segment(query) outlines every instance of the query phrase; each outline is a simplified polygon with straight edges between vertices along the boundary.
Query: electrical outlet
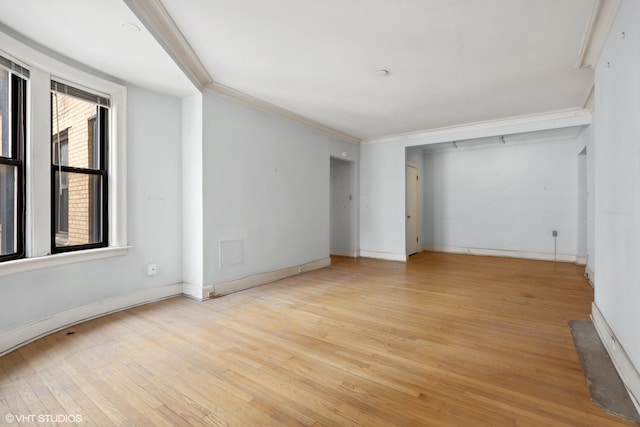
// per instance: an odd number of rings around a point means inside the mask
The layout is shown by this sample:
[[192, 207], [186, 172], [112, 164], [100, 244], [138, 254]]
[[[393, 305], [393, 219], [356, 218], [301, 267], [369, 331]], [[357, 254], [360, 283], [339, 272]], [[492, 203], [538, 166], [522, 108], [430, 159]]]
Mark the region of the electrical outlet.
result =
[[553, 230], [552, 233], [552, 237], [556, 237], [558, 236], [558, 232], [557, 230]]
[[148, 275], [151, 276], [156, 275], [157, 273], [157, 265], [155, 264], [149, 264], [147, 268]]

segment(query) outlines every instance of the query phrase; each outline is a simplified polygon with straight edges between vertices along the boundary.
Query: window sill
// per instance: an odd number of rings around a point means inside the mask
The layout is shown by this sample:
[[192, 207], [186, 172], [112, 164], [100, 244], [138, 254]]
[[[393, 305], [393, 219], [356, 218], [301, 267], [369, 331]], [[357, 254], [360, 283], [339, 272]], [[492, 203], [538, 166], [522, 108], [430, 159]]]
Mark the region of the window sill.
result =
[[127, 255], [130, 246], [124, 247], [111, 247], [95, 249], [91, 249], [74, 252], [69, 252], [33, 258], [27, 258], [0, 263], [0, 277], [38, 269], [54, 267], [68, 264]]

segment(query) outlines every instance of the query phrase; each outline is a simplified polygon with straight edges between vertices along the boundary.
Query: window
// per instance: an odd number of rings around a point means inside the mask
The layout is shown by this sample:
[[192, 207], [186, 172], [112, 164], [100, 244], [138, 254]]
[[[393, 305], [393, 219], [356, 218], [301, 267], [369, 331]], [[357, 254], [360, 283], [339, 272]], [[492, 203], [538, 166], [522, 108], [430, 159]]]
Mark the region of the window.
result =
[[25, 201], [24, 197], [25, 187], [25, 170], [24, 157], [26, 134], [26, 80], [21, 76], [28, 73], [19, 66], [0, 56], [0, 261], [24, 257], [25, 215], [24, 209]]
[[0, 276], [78, 262], [127, 255], [126, 136], [125, 124], [127, 91], [125, 86], [74, 68], [0, 33]]
[[52, 229], [51, 233], [52, 245], [52, 253], [108, 246], [108, 205], [107, 190], [108, 176], [107, 159], [108, 137], [108, 110], [109, 100], [104, 98], [59, 82], [51, 81], [51, 151]]

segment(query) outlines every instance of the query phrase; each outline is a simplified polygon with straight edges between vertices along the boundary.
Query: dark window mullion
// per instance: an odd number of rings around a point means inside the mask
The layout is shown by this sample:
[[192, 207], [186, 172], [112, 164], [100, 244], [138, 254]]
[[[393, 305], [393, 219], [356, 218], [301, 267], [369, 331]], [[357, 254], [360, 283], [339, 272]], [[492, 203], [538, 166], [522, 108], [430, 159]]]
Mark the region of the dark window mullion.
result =
[[100, 157], [99, 162], [101, 169], [105, 171], [105, 174], [102, 180], [102, 215], [104, 219], [102, 223], [102, 233], [104, 241], [109, 242], [109, 223], [108, 219], [109, 211], [109, 198], [108, 177], [107, 173], [108, 167], [109, 130], [108, 109], [100, 107], [97, 113], [98, 126], [100, 142]]
[[51, 232], [50, 238], [52, 251], [54, 254], [56, 250], [56, 203], [55, 205], [56, 196], [55, 185], [56, 173], [59, 169], [54, 164], [51, 170], [51, 193], [50, 210]]
[[109, 223], [108, 219], [109, 205], [109, 182], [107, 173], [108, 169], [109, 141], [109, 126], [108, 109], [103, 107], [99, 107], [97, 113], [98, 126], [100, 142], [100, 155], [99, 164], [104, 173], [102, 181], [102, 218], [103, 216], [102, 229], [103, 241], [108, 242], [109, 240]]
[[25, 149], [26, 137], [26, 80], [14, 74], [12, 78], [11, 90], [12, 89], [11, 99], [13, 112], [11, 128], [12, 152], [12, 157], [19, 162], [17, 169], [16, 222], [17, 229], [15, 234], [17, 239], [16, 250], [16, 258], [24, 257], [25, 223], [26, 216], [25, 211], [25, 167], [23, 154]]
[[27, 94], [26, 81], [18, 76], [13, 76], [16, 95], [16, 100], [17, 106], [16, 111], [19, 116], [16, 120], [13, 139], [15, 144], [15, 151], [14, 156], [21, 162], [18, 166], [18, 176], [17, 180], [18, 188], [17, 202], [18, 228], [17, 256], [22, 258], [25, 254], [25, 243], [26, 233], [25, 229], [26, 219], [26, 169], [24, 156], [26, 149], [26, 114], [27, 110], [26, 106], [27, 102], [26, 96]]
[[18, 165], [18, 176], [17, 180], [18, 182], [19, 194], [16, 201], [17, 205], [18, 225], [19, 229], [18, 234], [19, 238], [17, 244], [17, 255], [22, 258], [25, 254], [25, 242], [26, 234], [25, 230], [26, 218], [26, 197], [25, 170], [24, 165]]
[[16, 160], [2, 157], [0, 157], [0, 164], [2, 164], [12, 166], [16, 166], [20, 167], [24, 164], [23, 163], [21, 160]]
[[82, 244], [67, 246], [59, 246], [55, 248], [55, 253], [72, 252], [81, 250], [94, 249], [103, 248], [108, 246], [106, 242], [103, 238], [103, 241], [95, 243], [87, 244]]
[[18, 108], [14, 108], [14, 106], [18, 106], [19, 97], [18, 96], [19, 84], [15, 76], [11, 76], [10, 94], [12, 114], [11, 113], [10, 133], [11, 137], [10, 142], [11, 158], [13, 159], [20, 160], [19, 153], [18, 149], [19, 149], [18, 133], [19, 125], [19, 115]]
[[108, 167], [107, 161], [108, 159], [108, 119], [108, 110], [103, 107], [99, 107], [97, 112], [97, 116], [99, 133], [98, 133], [100, 141], [100, 155], [99, 164], [101, 169], [106, 171]]
[[106, 175], [106, 170], [81, 168], [68, 166], [62, 166], [53, 164], [52, 167], [55, 171], [59, 171], [63, 172], [83, 174], [92, 175]]

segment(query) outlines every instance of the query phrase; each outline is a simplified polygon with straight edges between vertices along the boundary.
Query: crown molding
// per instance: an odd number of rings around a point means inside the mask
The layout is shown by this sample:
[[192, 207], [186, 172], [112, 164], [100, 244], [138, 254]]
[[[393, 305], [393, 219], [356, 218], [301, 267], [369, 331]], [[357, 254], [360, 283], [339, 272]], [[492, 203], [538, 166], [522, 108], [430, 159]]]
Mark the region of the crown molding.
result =
[[340, 139], [351, 143], [358, 144], [360, 139], [347, 134], [297, 114], [216, 82], [213, 79], [160, 0], [123, 0], [127, 5], [198, 89], [202, 91], [209, 91], [229, 97], [252, 106], [292, 120]]
[[358, 144], [362, 141], [353, 136], [305, 117], [252, 96], [240, 91], [216, 82], [211, 82], [205, 86], [204, 90], [230, 98], [259, 109], [266, 111], [275, 115], [289, 119], [322, 132], [349, 143]]
[[619, 8], [621, 4], [621, 0], [595, 0], [590, 18], [584, 34], [575, 67], [577, 69], [587, 67], [594, 67], [604, 46], [606, 40], [615, 20]]
[[125, 3], [182, 70], [196, 87], [201, 90], [208, 84], [213, 81], [213, 79], [203, 64], [166, 9], [162, 4], [160, 0], [124, 0]]
[[428, 130], [391, 135], [383, 137], [360, 141], [362, 145], [384, 143], [412, 139], [424, 138], [432, 140], [430, 143], [450, 141], [452, 137], [458, 140], [471, 139], [495, 135], [494, 130], [499, 129], [497, 135], [511, 133], [521, 133], [555, 128], [587, 125], [591, 123], [591, 112], [585, 108], [564, 110], [540, 114], [522, 116], [450, 126]]
[[[550, 120], [583, 117], [573, 120], [578, 125], [589, 124], [591, 112], [587, 109], [593, 97], [593, 85], [586, 92], [583, 105], [586, 109], [570, 110], [545, 114], [510, 118], [494, 121], [482, 122], [386, 136], [363, 140], [298, 114], [217, 82], [213, 79], [160, 0], [123, 0], [198, 89], [222, 95], [281, 117], [289, 119], [344, 141], [355, 144], [369, 144], [465, 132]], [[621, 0], [595, 0], [591, 16], [583, 39], [576, 68], [593, 67], [602, 49], [621, 3]]]
[[582, 126], [574, 126], [557, 129], [547, 130], [541, 130], [524, 133], [486, 137], [475, 139], [455, 141], [457, 145], [453, 145], [454, 141], [450, 141], [428, 144], [420, 146], [422, 151], [426, 155], [453, 152], [460, 152], [489, 149], [499, 149], [504, 146], [511, 147], [532, 144], [537, 144], [577, 138], [582, 129]]

